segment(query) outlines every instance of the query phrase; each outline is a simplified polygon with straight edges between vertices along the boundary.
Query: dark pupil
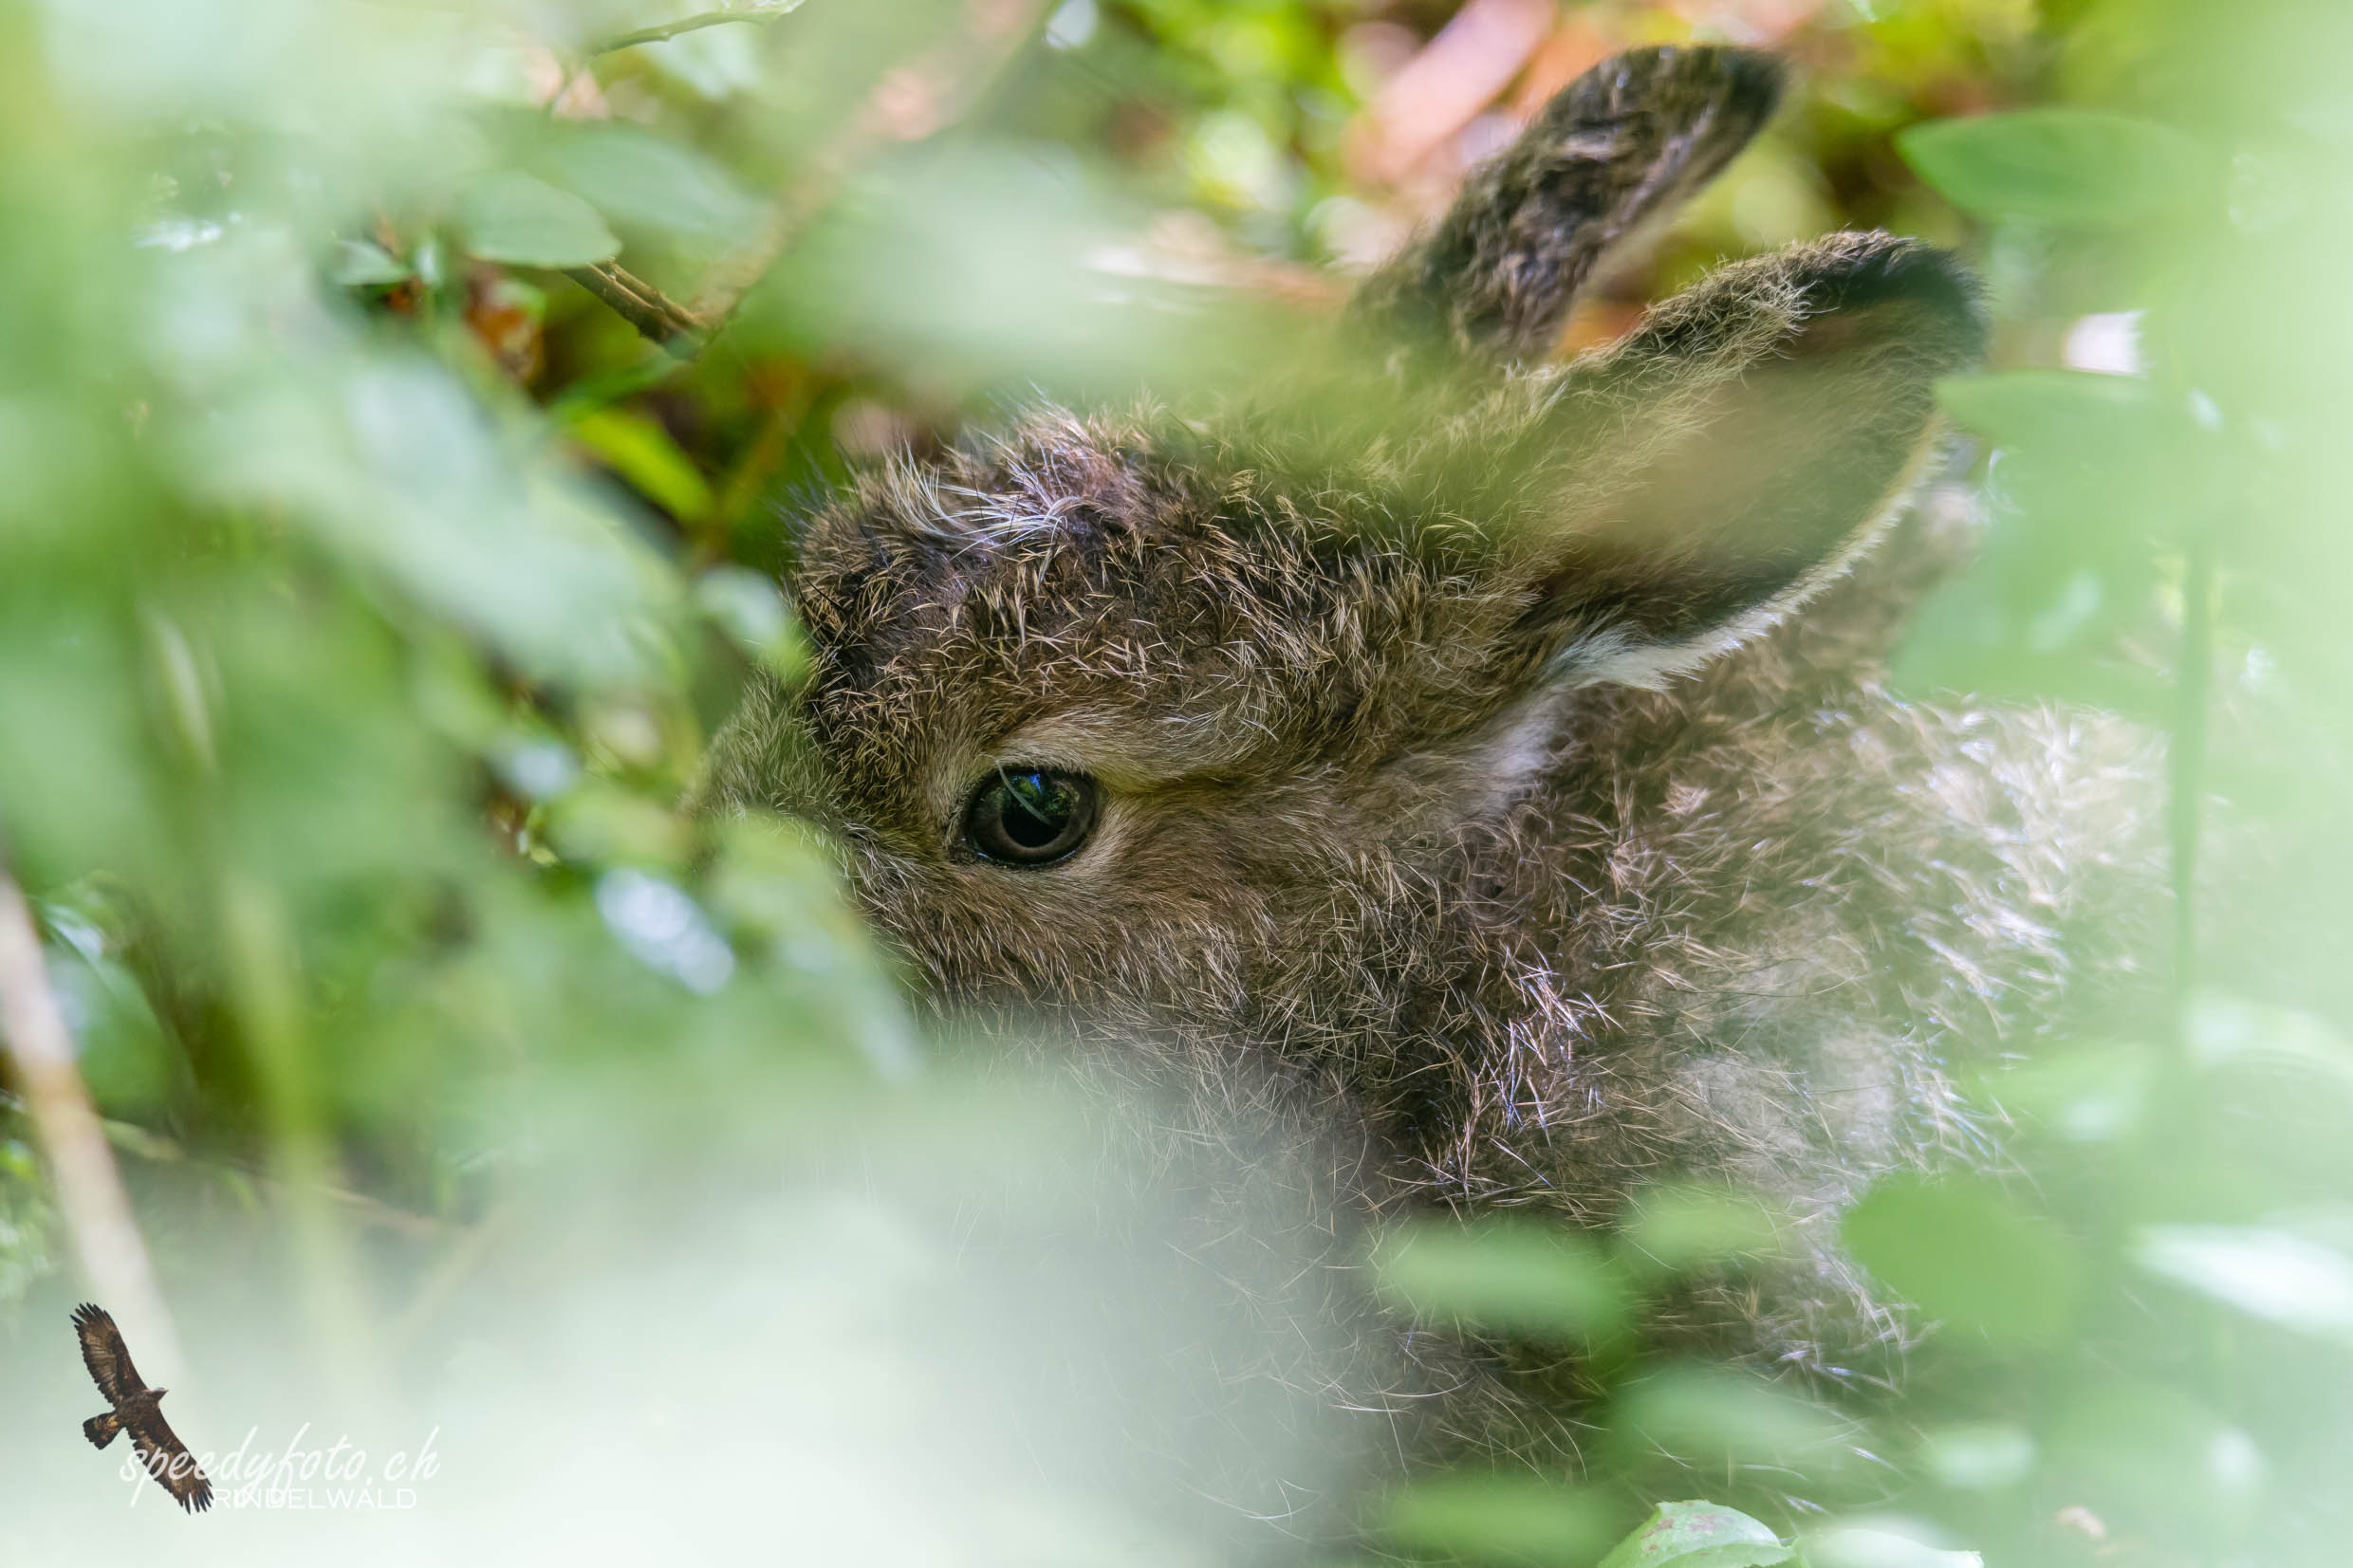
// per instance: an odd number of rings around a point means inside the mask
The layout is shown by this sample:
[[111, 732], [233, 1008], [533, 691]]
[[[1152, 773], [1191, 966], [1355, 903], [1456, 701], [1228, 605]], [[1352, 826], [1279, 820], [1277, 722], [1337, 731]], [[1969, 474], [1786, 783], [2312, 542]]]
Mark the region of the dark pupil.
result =
[[963, 827], [967, 846], [980, 857], [1004, 864], [1039, 867], [1066, 858], [1084, 844], [1096, 821], [1098, 787], [1084, 775], [1049, 769], [1003, 767], [972, 797]]
[[999, 819], [1003, 830], [1011, 842], [1025, 849], [1041, 850], [1052, 844], [1067, 827], [1076, 806], [1072, 789], [1060, 782], [1037, 772], [1002, 775], [1001, 783], [1007, 798]]

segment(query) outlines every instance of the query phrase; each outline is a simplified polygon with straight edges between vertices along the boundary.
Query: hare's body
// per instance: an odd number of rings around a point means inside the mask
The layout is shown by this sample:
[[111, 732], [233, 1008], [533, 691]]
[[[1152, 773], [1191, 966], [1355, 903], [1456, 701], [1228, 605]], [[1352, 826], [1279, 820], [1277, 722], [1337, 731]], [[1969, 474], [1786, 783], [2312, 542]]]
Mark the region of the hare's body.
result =
[[[1809, 1238], [1803, 1259], [1772, 1278], [1695, 1287], [1658, 1330], [1848, 1373], [1894, 1336], [1830, 1241], [1838, 1208], [1876, 1172], [1985, 1152], [1955, 1091], [1956, 1074], [2134, 995], [2143, 932], [2158, 921], [2147, 746], [2124, 728], [2085, 714], [1903, 706], [1884, 692], [1880, 666], [1905, 607], [1947, 549], [1928, 522], [1895, 523], [1933, 448], [1930, 380], [1969, 361], [1980, 334], [1968, 284], [1935, 253], [1880, 236], [1844, 236], [1720, 272], [1606, 355], [1564, 369], [1528, 368], [1600, 245], [1730, 156], [1771, 106], [1771, 71], [1751, 56], [1702, 49], [1630, 56], [1575, 86], [1438, 231], [1367, 289], [1363, 321], [1402, 346], [1350, 401], [1319, 389], [1191, 419], [1041, 415], [941, 464], [878, 473], [812, 527], [791, 584], [820, 662], [804, 692], [759, 693], [720, 749], [710, 793], [727, 805], [787, 808], [833, 829], [870, 915], [942, 1005], [1067, 1042], [1198, 1108], [1291, 1131], [1315, 1198], [1338, 1216], [1526, 1205], [1598, 1227], [1652, 1178], [1726, 1179], [1777, 1194]], [[1527, 1441], [1491, 1389], [1431, 1412], [1454, 1445]]]

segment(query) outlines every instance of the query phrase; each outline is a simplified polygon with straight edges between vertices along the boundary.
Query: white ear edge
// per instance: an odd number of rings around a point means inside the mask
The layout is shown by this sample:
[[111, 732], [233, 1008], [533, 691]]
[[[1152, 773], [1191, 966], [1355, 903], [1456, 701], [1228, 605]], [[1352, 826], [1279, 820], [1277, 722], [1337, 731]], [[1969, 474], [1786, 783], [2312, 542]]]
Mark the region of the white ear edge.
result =
[[1837, 551], [1769, 598], [1694, 637], [1672, 643], [1640, 642], [1622, 625], [1604, 626], [1567, 644], [1552, 658], [1547, 681], [1575, 687], [1607, 683], [1656, 691], [1772, 630], [1833, 581], [1847, 574], [1909, 510], [1932, 462], [1944, 444], [1944, 424], [1934, 416], [1926, 423], [1904, 467], [1864, 524], [1854, 530]]

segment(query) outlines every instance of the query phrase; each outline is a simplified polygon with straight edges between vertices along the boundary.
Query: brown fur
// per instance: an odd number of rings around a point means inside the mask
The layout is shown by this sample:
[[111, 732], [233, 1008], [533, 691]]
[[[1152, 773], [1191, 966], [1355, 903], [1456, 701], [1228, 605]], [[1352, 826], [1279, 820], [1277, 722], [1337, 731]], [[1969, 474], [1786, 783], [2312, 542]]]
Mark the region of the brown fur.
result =
[[[1612, 350], [1566, 367], [1529, 366], [1599, 248], [1726, 160], [1772, 102], [1770, 65], [1734, 50], [1658, 50], [1600, 67], [1365, 293], [1359, 328], [1412, 347], [1334, 394], [1328, 378], [1194, 416], [1036, 412], [937, 463], [897, 462], [814, 520], [789, 584], [818, 655], [805, 689], [757, 691], [716, 751], [706, 793], [715, 806], [791, 811], [832, 830], [862, 905], [944, 1009], [1068, 1042], [1190, 1106], [1197, 1124], [1284, 1128], [1343, 1256], [1362, 1217], [1425, 1208], [1540, 1209], [1604, 1227], [1641, 1182], [1675, 1175], [1761, 1187], [1799, 1215], [1804, 1257], [1777, 1273], [1695, 1284], [1655, 1332], [1849, 1377], [1882, 1377], [1900, 1334], [1831, 1243], [1839, 1208], [1879, 1172], [1993, 1154], [1955, 1091], [1957, 1073], [2111, 1014], [2148, 987], [2140, 954], [2163, 921], [2148, 740], [2092, 712], [1893, 701], [1881, 662], [1911, 599], [1952, 554], [1953, 520], [1900, 509], [1934, 451], [1933, 378], [1970, 363], [1982, 332], [1968, 281], [1938, 254], [1879, 235], [1843, 235], [1719, 271]], [[988, 864], [957, 841], [964, 802], [997, 763], [1074, 768], [1102, 782], [1105, 815], [1084, 850], [1048, 868]], [[1432, 1448], [1573, 1448], [1572, 1410], [1436, 1352], [1385, 1393], [1454, 1387], [1426, 1411]]]

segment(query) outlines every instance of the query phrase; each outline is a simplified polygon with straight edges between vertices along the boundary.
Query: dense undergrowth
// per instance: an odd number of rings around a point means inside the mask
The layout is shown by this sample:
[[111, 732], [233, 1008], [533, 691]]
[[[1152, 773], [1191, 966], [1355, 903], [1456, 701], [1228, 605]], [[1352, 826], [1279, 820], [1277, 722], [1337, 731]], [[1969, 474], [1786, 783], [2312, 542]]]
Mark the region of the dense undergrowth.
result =
[[[1679, 1515], [1630, 1562], [1768, 1563], [1795, 1531], [1813, 1562], [2336, 1562], [2344, 1538], [2353, 1305], [2353, 971], [2347, 968], [2345, 527], [2347, 30], [2330, 6], [2001, 0], [1480, 6], [1482, 34], [1407, 0], [982, 0], [741, 5], [721, 18], [649, 4], [327, 5], [300, 0], [0, 4], [0, 830], [160, 1288], [186, 1326], [237, 1320], [299, 1387], [468, 1377], [463, 1307], [637, 1276], [639, 1242], [682, 1225], [661, 1183], [914, 1118], [936, 1150], [986, 1141], [992, 1099], [929, 1096], [929, 1049], [788, 824], [696, 821], [677, 804], [749, 671], [802, 658], [772, 573], [800, 499], [890, 448], [936, 444], [1022, 396], [1175, 395], [1248, 375], [1267, 321], [1328, 314], [1348, 270], [1419, 218], [1529, 103], [1615, 46], [1700, 35], [1771, 42], [1807, 73], [1783, 122], [1569, 328], [1593, 343], [1712, 261], [1851, 223], [1924, 234], [1978, 261], [1999, 326], [1994, 365], [1942, 393], [1979, 452], [1988, 526], [1975, 566], [1931, 603], [1896, 673], [1904, 690], [2115, 706], [2170, 736], [2182, 991], [2170, 1037], [2094, 1039], [1983, 1079], [1984, 1117], [2015, 1130], [2000, 1171], [1883, 1185], [1846, 1222], [1850, 1248], [1918, 1314], [1905, 1396], [1871, 1428], [1730, 1370], [1621, 1357], [1585, 1474], [1427, 1477], [1365, 1505], [1367, 1552], [1587, 1563], [1657, 1503], [1771, 1492], [1795, 1503], [1767, 1524]], [[1666, 1193], [1652, 1228], [1610, 1253], [1516, 1231], [1400, 1238], [1381, 1254], [1395, 1294], [1419, 1311], [1595, 1344], [1677, 1269], [1771, 1248], [1773, 1219], [1735, 1194]], [[72, 1206], [40, 1161], [46, 1089], [18, 1062], [0, 1108], [0, 1303], [8, 1365], [63, 1358], [62, 1301], [127, 1278], [76, 1248]], [[1091, 1518], [1065, 1497], [988, 1528], [971, 1560], [1198, 1560]], [[809, 1256], [891, 1273], [930, 1244], [855, 1206], [812, 1223]], [[563, 1191], [597, 1193], [606, 1222], [522, 1244]], [[188, 1333], [187, 1362], [222, 1411], [241, 1374]], [[845, 1374], [830, 1421], [891, 1402]], [[0, 1519], [0, 1543], [51, 1540], [30, 1512]], [[517, 1411], [539, 1395], [521, 1374], [486, 1379]]]

